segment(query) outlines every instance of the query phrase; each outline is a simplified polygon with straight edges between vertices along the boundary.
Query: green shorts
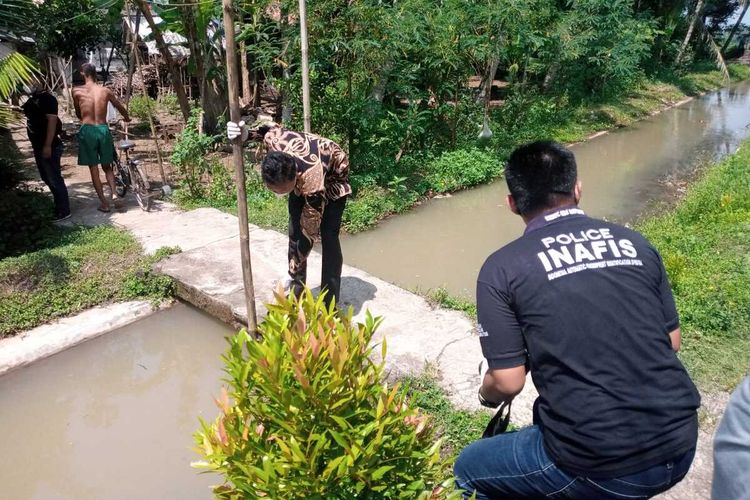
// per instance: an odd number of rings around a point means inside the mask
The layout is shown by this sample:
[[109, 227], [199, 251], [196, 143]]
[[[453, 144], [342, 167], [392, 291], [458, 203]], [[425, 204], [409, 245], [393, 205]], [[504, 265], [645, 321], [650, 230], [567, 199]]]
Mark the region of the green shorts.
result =
[[80, 127], [78, 135], [78, 144], [79, 148], [78, 159], [78, 164], [86, 166], [95, 166], [101, 164], [111, 164], [114, 159], [114, 148], [112, 136], [108, 124], [95, 125], [85, 124]]

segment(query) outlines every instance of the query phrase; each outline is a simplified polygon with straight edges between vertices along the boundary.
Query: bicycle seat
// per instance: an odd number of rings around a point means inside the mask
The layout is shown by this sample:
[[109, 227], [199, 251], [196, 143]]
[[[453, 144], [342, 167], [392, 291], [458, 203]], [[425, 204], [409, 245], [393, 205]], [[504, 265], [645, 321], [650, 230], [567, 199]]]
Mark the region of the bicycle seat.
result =
[[118, 148], [122, 151], [126, 151], [131, 149], [135, 147], [135, 145], [132, 141], [123, 140], [118, 143]]

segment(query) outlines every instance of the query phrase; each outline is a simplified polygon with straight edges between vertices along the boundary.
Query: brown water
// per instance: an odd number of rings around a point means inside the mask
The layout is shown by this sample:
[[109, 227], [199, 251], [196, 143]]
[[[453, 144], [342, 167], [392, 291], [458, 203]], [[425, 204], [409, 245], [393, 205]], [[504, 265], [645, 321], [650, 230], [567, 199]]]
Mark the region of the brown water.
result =
[[0, 377], [0, 428], [4, 437], [0, 459], [0, 498], [16, 500], [94, 500], [141, 499], [188, 500], [213, 498], [208, 487], [221, 481], [217, 475], [199, 475], [189, 463], [200, 458], [192, 450], [192, 434], [198, 427], [198, 416], [211, 420], [219, 413], [211, 398], [219, 392], [221, 374], [220, 356], [226, 344], [223, 338], [233, 332], [225, 325], [186, 305], [177, 305], [117, 331], [90, 341], [28, 367]]
[[[663, 180], [685, 177], [702, 161], [716, 159], [735, 151], [740, 142], [750, 134], [750, 83], [743, 83], [705, 96], [665, 112], [635, 125], [574, 146], [583, 188], [581, 207], [590, 215], [623, 222], [632, 221], [653, 202], [664, 198], [666, 191]], [[410, 212], [384, 221], [374, 230], [343, 238], [345, 261], [374, 275], [410, 289], [418, 288], [424, 290], [443, 286], [453, 294], [473, 297], [476, 276], [486, 257], [495, 250], [519, 236], [523, 230], [523, 222], [508, 210], [504, 203], [507, 187], [501, 182], [458, 193], [449, 198], [431, 200]]]

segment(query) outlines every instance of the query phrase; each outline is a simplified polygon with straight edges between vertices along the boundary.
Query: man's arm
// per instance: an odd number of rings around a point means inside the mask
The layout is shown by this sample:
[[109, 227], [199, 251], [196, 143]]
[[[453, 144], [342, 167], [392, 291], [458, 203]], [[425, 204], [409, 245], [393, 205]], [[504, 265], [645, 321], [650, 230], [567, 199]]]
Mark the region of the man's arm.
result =
[[681, 332], [679, 327], [669, 333], [670, 338], [671, 342], [672, 348], [675, 352], [679, 352], [681, 345]]
[[74, 105], [75, 113], [78, 119], [81, 120], [82, 116], [80, 107], [80, 103], [79, 98], [80, 100], [79, 92], [75, 90], [72, 93], [73, 101]]
[[56, 132], [58, 117], [56, 114], [46, 114], [47, 121], [46, 134], [45, 141], [43, 146], [42, 155], [45, 158], [50, 158], [52, 154], [52, 145]]
[[129, 114], [127, 108], [116, 98], [111, 90], [107, 89], [107, 95], [109, 100], [115, 108], [119, 111], [123, 118], [124, 122], [129, 122], [130, 120]]
[[512, 308], [503, 271], [496, 265], [488, 261], [481, 270], [477, 284], [477, 310], [478, 328], [482, 350], [487, 362], [488, 369], [482, 379], [479, 391], [480, 401], [486, 406], [497, 406], [504, 402], [509, 402], [523, 389], [526, 377], [526, 364], [527, 358], [525, 344], [518, 320]]
[[526, 367], [522, 365], [516, 367], [500, 369], [490, 369], [484, 376], [480, 390], [480, 394], [485, 400], [498, 405], [502, 403], [511, 401], [517, 395], [521, 392], [525, 384], [526, 378]]

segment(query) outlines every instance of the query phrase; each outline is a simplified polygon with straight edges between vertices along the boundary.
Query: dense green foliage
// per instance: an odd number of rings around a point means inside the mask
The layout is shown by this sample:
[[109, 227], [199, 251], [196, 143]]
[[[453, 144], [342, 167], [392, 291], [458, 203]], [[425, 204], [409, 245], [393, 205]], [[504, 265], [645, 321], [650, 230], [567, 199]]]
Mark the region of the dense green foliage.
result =
[[391, 387], [384, 380], [385, 343], [379, 347], [380, 361], [374, 361], [371, 341], [380, 321], [368, 315], [364, 324], [355, 324], [350, 313], [343, 315], [326, 306], [307, 289], [299, 301], [276, 294], [276, 303], [268, 305], [269, 312], [259, 327], [260, 338], [255, 340], [244, 330], [229, 339], [230, 347], [224, 358], [229, 389], [217, 401], [221, 415], [212, 423], [203, 422], [201, 431], [194, 435], [198, 450], [206, 460], [195, 465], [223, 474], [226, 483], [213, 490], [218, 498], [232, 499], [266, 497], [273, 498], [349, 499], [354, 498], [453, 498], [458, 494], [441, 487], [444, 464], [440, 457], [440, 443], [429, 418], [419, 413], [412, 400], [396, 385]]
[[102, 42], [109, 41], [118, 42], [121, 35], [119, 17], [123, 4], [122, 0], [46, 0], [42, 2], [33, 2], [32, 12], [27, 15], [27, 24], [37, 44], [37, 49], [44, 54], [52, 54], [65, 57], [75, 56], [79, 50], [91, 49]]
[[176, 249], [161, 249], [154, 257], [144, 257], [139, 245], [129, 234], [109, 226], [91, 228], [54, 228], [41, 249], [0, 260], [0, 338], [108, 301], [147, 298], [156, 301], [173, 296], [173, 285], [171, 279], [151, 273], [151, 266], [157, 259], [176, 251]]
[[[410, 208], [418, 199], [488, 181], [500, 175], [503, 163], [515, 145], [545, 137], [565, 142], [584, 139], [589, 132], [620, 126], [661, 108], [669, 102], [723, 84], [725, 65], [719, 57], [718, 70], [708, 70], [703, 61], [717, 69], [715, 45], [724, 36], [724, 23], [739, 6], [737, 1], [708, 2], [697, 18], [692, 1], [577, 0], [545, 3], [541, 0], [466, 2], [462, 0], [344, 3], [325, 0], [308, 5], [313, 131], [339, 142], [349, 152], [354, 195], [343, 218], [347, 231], [359, 231], [373, 225], [380, 217]], [[236, 4], [243, 22], [238, 38], [245, 43], [251, 79], [256, 86], [270, 85], [281, 93], [273, 113], [292, 129], [302, 129], [299, 30], [296, 22], [296, 1], [245, 0]], [[201, 32], [206, 16], [216, 8], [206, 3], [160, 7], [173, 27], [188, 34], [192, 25]], [[278, 200], [258, 202], [251, 221], [284, 225]], [[488, 143], [478, 144], [477, 135], [485, 119], [494, 134]], [[182, 196], [186, 205], [212, 204], [220, 207], [211, 197]], [[215, 46], [207, 39], [205, 49], [216, 62]], [[697, 26], [687, 37], [690, 25], [695, 18]], [[697, 63], [699, 73], [710, 78], [694, 78]], [[221, 82], [221, 75], [211, 75], [211, 82]], [[748, 76], [730, 68], [733, 77]]]
[[748, 257], [750, 250], [750, 142], [746, 142], [738, 153], [707, 169], [704, 177], [694, 185], [675, 209], [641, 223], [639, 227], [662, 254], [680, 313], [683, 336], [682, 358], [692, 375], [701, 383], [729, 390], [744, 377], [750, 364], [750, 263]]

